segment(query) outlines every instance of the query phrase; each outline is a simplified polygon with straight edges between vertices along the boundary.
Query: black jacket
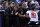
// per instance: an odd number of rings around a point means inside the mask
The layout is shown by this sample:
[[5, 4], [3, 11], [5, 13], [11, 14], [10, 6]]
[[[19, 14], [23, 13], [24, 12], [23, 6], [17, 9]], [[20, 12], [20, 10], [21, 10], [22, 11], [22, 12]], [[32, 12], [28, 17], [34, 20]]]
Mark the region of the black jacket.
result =
[[10, 8], [7, 8], [5, 11], [5, 15], [7, 16], [11, 16], [11, 12], [13, 11], [13, 15], [15, 15], [15, 11], [13, 7], [11, 11], [10, 12]]
[[40, 12], [39, 10], [38, 15], [39, 21], [40, 19]]

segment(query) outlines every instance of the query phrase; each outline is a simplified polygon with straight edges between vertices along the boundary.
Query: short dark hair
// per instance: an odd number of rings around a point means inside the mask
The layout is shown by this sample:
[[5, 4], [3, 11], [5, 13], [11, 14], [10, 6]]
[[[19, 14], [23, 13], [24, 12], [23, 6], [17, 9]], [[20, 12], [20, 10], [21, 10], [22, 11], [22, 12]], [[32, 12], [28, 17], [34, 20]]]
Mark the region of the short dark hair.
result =
[[13, 4], [15, 3], [11, 1], [7, 4], [10, 5], [12, 2]]
[[36, 9], [35, 8], [35, 5], [34, 7], [35, 4], [32, 4], [32, 10]]

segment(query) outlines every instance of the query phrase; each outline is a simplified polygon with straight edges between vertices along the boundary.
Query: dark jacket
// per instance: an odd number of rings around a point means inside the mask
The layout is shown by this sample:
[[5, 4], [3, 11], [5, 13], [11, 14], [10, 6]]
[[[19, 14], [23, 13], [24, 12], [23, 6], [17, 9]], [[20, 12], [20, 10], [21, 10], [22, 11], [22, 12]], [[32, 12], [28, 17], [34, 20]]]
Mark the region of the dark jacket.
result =
[[39, 10], [38, 15], [39, 21], [40, 19], [40, 12]]
[[11, 15], [12, 10], [14, 14], [13, 15], [16, 13], [13, 11], [15, 11], [13, 7], [11, 11], [10, 12], [10, 8], [8, 8], [5, 10], [5, 14], [8, 16], [12, 16]]

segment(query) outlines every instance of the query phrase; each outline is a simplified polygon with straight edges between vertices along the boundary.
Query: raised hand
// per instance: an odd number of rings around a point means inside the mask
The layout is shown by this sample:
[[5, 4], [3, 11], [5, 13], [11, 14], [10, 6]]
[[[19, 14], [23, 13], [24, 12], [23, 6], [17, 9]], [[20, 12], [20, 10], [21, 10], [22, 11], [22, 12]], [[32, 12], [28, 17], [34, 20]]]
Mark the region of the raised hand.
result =
[[13, 16], [13, 11], [11, 13]]
[[15, 15], [18, 15], [18, 12], [16, 12]]

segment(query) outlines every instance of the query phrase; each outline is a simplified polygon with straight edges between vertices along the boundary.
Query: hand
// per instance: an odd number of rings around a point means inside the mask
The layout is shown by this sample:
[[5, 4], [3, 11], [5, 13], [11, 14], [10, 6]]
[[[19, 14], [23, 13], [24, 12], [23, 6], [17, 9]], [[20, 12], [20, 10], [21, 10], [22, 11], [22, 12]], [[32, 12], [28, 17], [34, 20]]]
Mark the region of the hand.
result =
[[14, 14], [17, 15], [18, 15], [18, 11], [17, 13]]
[[25, 16], [25, 15], [24, 14], [24, 16]]
[[13, 15], [13, 10], [11, 14]]

